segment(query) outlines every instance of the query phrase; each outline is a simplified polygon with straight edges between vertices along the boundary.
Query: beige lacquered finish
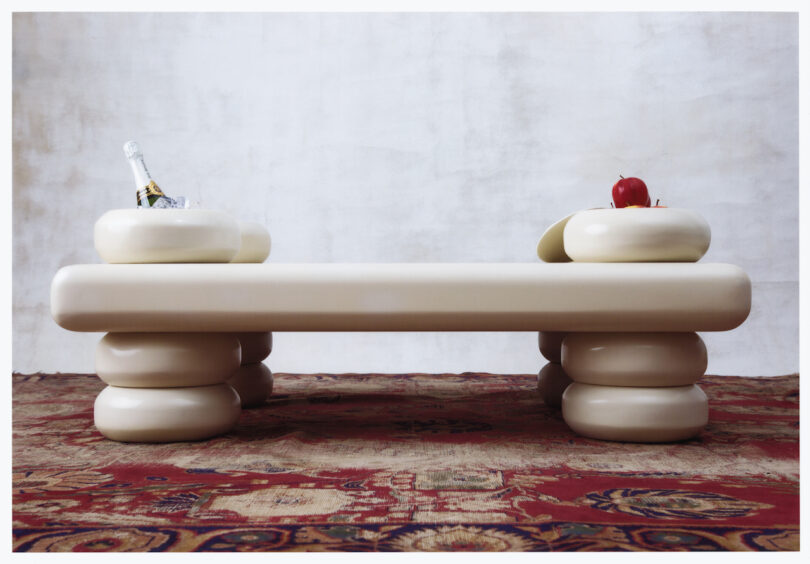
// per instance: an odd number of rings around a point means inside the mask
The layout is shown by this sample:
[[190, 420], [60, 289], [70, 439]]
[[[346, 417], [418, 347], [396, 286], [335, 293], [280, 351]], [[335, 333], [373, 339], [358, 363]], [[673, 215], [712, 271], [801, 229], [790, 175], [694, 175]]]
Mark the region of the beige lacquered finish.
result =
[[696, 333], [570, 333], [565, 337], [562, 347], [562, 364], [569, 377], [576, 382], [599, 385], [668, 387], [695, 384], [703, 375], [707, 366], [707, 350], [702, 340]]
[[272, 352], [272, 333], [268, 332], [256, 332], [254, 333], [238, 333], [235, 335], [238, 339], [241, 345], [241, 360], [242, 364], [247, 364], [260, 362], [267, 358]]
[[153, 389], [127, 388], [108, 386], [96, 398], [94, 412], [96, 426], [101, 433], [112, 440], [139, 442], [164, 442], [198, 440], [225, 433], [235, 425], [240, 413], [240, 398], [228, 383], [210, 386]]
[[226, 213], [215, 210], [191, 209], [142, 209], [135, 208], [111, 210], [105, 213], [95, 224], [94, 237], [95, 248], [102, 259], [109, 263], [181, 263], [200, 262], [226, 263], [236, 257], [241, 245], [240, 227], [237, 221]]
[[51, 285], [51, 312], [58, 325], [76, 331], [137, 332], [142, 331], [210, 331], [233, 332], [282, 331], [399, 331], [424, 330], [447, 331], [716, 331], [732, 329], [742, 323], [750, 312], [751, 282], [741, 268], [726, 264], [580, 264], [576, 263], [444, 264], [267, 264], [109, 265], [77, 265], [60, 268]]
[[223, 383], [239, 368], [241, 355], [240, 343], [234, 335], [215, 333], [109, 333], [102, 338], [96, 349], [96, 372], [103, 381], [113, 386], [137, 388], [203, 386]]
[[708, 400], [702, 390], [697, 385], [665, 388], [597, 386], [575, 382], [568, 387], [562, 396], [562, 411], [565, 422], [577, 433], [587, 437], [606, 440], [636, 442], [667, 442], [687, 439], [699, 433], [708, 422]]
[[544, 331], [538, 333], [538, 339], [539, 349], [544, 358], [554, 363], [561, 363], [561, 352], [562, 342], [567, 333]]
[[265, 227], [259, 223], [239, 221], [239, 226], [241, 234], [241, 245], [237, 255], [233, 258], [231, 262], [240, 263], [262, 263], [267, 259], [271, 251], [271, 238], [269, 233]]
[[539, 258], [545, 262], [570, 262], [571, 258], [565, 253], [564, 242], [564, 232], [567, 222], [576, 214], [572, 214], [553, 224], [544, 232], [539, 241], [537, 247], [537, 254]]
[[538, 390], [545, 404], [554, 407], [560, 407], [562, 396], [565, 390], [572, 382], [572, 381], [566, 374], [562, 366], [557, 363], [549, 362], [540, 371], [538, 377]]
[[579, 212], [569, 219], [564, 228], [564, 253], [576, 262], [655, 262], [672, 261], [695, 262], [705, 254], [709, 247], [711, 235], [708, 223], [698, 214], [690, 210], [675, 208], [624, 208], [590, 210]]
[[270, 369], [261, 362], [242, 365], [231, 377], [228, 382], [236, 391], [240, 397], [242, 407], [255, 407], [264, 404], [269, 396], [272, 392], [273, 384], [273, 377]]

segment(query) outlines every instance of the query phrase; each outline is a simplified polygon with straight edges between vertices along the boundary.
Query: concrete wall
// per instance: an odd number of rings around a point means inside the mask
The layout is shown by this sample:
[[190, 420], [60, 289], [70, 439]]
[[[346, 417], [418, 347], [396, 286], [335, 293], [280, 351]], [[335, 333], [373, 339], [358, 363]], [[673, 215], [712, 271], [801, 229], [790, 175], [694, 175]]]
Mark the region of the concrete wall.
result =
[[[13, 15], [13, 370], [22, 371], [93, 372], [93, 349], [100, 335], [74, 334], [57, 327], [49, 315], [49, 283], [59, 266], [99, 261], [92, 244], [92, 224], [105, 210], [134, 205], [134, 186], [120, 146], [129, 138], [141, 142], [151, 172], [164, 190], [269, 226], [274, 242], [271, 260], [281, 262], [536, 261], [535, 243], [547, 225], [571, 211], [610, 204], [610, 189], [620, 173], [645, 179], [653, 196], [669, 206], [697, 209], [713, 227], [713, 242], [705, 260], [742, 265], [754, 282], [754, 306], [748, 322], [732, 333], [704, 334], [710, 353], [710, 374], [772, 375], [798, 371], [798, 17], [794, 14], [167, 14], [34, 14]], [[536, 372], [542, 364], [534, 334], [300, 334], [278, 334], [269, 364], [275, 371], [449, 371]]]

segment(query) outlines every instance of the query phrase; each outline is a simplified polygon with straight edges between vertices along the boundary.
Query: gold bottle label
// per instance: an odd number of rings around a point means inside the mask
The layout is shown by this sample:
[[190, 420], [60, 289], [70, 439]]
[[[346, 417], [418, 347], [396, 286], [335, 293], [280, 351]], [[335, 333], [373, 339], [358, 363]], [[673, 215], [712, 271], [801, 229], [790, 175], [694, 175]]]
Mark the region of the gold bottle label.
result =
[[165, 195], [156, 183], [152, 179], [148, 185], [141, 189], [137, 191], [137, 201], [139, 204], [145, 200], [151, 197], [160, 197]]

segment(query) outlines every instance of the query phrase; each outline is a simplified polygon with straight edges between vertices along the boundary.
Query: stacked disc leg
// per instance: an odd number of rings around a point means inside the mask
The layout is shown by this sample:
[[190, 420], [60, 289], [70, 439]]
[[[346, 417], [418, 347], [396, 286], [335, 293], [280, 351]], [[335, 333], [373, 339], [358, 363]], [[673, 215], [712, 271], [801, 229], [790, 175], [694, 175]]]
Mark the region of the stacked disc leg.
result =
[[96, 370], [99, 377], [108, 385], [96, 399], [94, 407], [95, 426], [108, 438], [121, 441], [146, 442], [161, 442], [199, 440], [225, 433], [235, 425], [240, 413], [240, 397], [226, 381], [240, 366], [241, 353], [239, 340], [231, 334], [209, 333], [109, 333], [103, 337], [96, 349]]
[[273, 388], [273, 377], [271, 371], [262, 361], [268, 357], [272, 350], [272, 332], [254, 332], [252, 333], [240, 333], [236, 335], [241, 346], [241, 365], [228, 380], [229, 384], [236, 390], [240, 397], [242, 407], [256, 407], [265, 403]]
[[[149, 333], [124, 332], [131, 320], [124, 318], [118, 323], [124, 330], [104, 336], [96, 349], [96, 372], [108, 385], [96, 398], [94, 410], [95, 424], [101, 433], [113, 440], [137, 442], [159, 442], [201, 440], [228, 432], [237, 422], [242, 405], [253, 405], [264, 401], [272, 385], [272, 374], [260, 362], [269, 355], [272, 342], [270, 333]], [[221, 211], [200, 209], [168, 209], [152, 210], [126, 209], [108, 211], [94, 225], [94, 244], [101, 258], [110, 264], [143, 263], [160, 270], [164, 264], [191, 263], [262, 263], [269, 255], [272, 240], [264, 226], [251, 222], [240, 222]]]
[[541, 354], [549, 361], [540, 371], [538, 377], [538, 390], [545, 404], [554, 407], [560, 407], [563, 393], [572, 382], [566, 373], [561, 363], [561, 349], [563, 340], [566, 334], [559, 332], [540, 332], [538, 340]]
[[[573, 332], [563, 336], [561, 350], [562, 372], [574, 382], [562, 393], [562, 413], [567, 424], [576, 432], [587, 437], [609, 440], [643, 442], [666, 442], [686, 439], [698, 434], [708, 421], [708, 404], [706, 395], [696, 384], [708, 365], [705, 344], [695, 332], [638, 332]], [[552, 225], [542, 236], [537, 249], [539, 258], [548, 262], [599, 263], [696, 262], [709, 250], [711, 231], [705, 219], [691, 210], [661, 207], [629, 207], [618, 209], [594, 209], [577, 212]], [[678, 316], [677, 308], [673, 308], [673, 317]], [[541, 351], [545, 334], [541, 334]]]
[[708, 401], [703, 391], [695, 384], [704, 373], [707, 365], [707, 351], [702, 339], [695, 333], [568, 333], [562, 343], [562, 367], [573, 382], [562, 395], [562, 411], [565, 421], [575, 432], [588, 437], [608, 440], [642, 442], [667, 442], [687, 439], [699, 433], [708, 421]]

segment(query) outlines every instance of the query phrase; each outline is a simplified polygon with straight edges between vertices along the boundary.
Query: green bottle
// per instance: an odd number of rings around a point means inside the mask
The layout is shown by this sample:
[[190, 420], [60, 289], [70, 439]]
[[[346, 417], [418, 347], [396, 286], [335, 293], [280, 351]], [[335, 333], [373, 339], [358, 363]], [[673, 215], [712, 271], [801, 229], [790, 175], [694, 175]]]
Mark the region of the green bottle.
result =
[[160, 205], [161, 198], [166, 198], [166, 196], [151, 177], [145, 165], [142, 152], [137, 142], [133, 141], [129, 141], [123, 145], [123, 149], [131, 167], [135, 179], [137, 192], [137, 206], [145, 208], [158, 207], [166, 207]]

